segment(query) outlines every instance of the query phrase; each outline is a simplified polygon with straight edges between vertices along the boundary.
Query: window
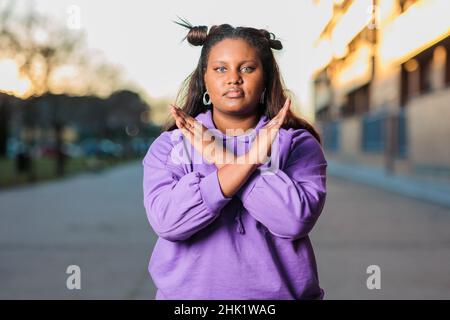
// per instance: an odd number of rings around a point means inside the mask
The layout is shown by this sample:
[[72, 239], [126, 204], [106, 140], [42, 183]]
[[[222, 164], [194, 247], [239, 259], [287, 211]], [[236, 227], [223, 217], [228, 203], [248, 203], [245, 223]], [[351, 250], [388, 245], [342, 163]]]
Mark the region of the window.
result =
[[445, 71], [445, 84], [446, 86], [450, 86], [450, 52], [449, 51], [450, 45], [448, 49], [447, 47], [446, 54]]
[[419, 69], [420, 87], [420, 93], [427, 93], [431, 91], [432, 87], [432, 58], [433, 57], [429, 56], [421, 60], [419, 64], [420, 65]]
[[330, 117], [330, 107], [331, 106], [327, 105], [316, 112], [316, 119], [319, 121], [325, 121], [329, 119]]
[[347, 95], [347, 99], [346, 104], [342, 107], [341, 112], [344, 117], [352, 116], [358, 114], [363, 114], [368, 112], [370, 105], [369, 84], [367, 84], [354, 90]]
[[424, 94], [431, 92], [433, 88], [432, 80], [433, 68], [433, 52], [434, 48], [430, 48], [416, 56], [416, 57], [407, 61], [406, 63], [402, 64], [401, 71], [401, 105], [405, 106], [410, 99], [418, 96]]

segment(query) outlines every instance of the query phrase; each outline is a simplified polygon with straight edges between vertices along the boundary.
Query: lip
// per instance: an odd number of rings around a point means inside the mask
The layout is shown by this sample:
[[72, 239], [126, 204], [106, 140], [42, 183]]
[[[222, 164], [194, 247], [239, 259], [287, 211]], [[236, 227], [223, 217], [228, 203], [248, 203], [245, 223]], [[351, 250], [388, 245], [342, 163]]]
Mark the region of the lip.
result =
[[240, 89], [230, 89], [225, 93], [225, 97], [226, 96], [230, 98], [237, 98], [242, 97], [244, 96], [244, 92]]

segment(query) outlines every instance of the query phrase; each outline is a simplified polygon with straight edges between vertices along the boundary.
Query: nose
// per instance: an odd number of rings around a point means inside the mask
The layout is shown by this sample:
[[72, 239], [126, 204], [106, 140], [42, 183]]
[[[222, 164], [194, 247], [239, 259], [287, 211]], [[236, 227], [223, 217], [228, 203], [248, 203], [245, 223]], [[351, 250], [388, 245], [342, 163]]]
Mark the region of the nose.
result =
[[239, 83], [241, 83], [242, 79], [238, 71], [230, 71], [229, 73], [228, 84]]

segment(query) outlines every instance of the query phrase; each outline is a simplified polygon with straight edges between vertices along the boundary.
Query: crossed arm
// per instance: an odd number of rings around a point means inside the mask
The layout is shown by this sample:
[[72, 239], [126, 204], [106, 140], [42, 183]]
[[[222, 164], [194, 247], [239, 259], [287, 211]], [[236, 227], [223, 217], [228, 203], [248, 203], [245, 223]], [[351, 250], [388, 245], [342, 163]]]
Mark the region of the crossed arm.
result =
[[[261, 165], [266, 162], [271, 151], [272, 144], [280, 128], [284, 121], [290, 107], [291, 99], [286, 99], [285, 103], [276, 116], [263, 127], [259, 132], [249, 151], [245, 154], [238, 157], [226, 155], [220, 154], [210, 147], [211, 143], [207, 128], [180, 109], [172, 105], [171, 112], [176, 124], [182, 133], [200, 154], [210, 162], [214, 163], [218, 170], [218, 177], [222, 192], [225, 197], [232, 197], [248, 179], [255, 170]], [[222, 159], [231, 159], [231, 162], [223, 163]]]
[[305, 130], [296, 130], [291, 143], [291, 151], [286, 165], [272, 174], [264, 175], [260, 173], [258, 161], [216, 164], [217, 170], [205, 175], [198, 172], [184, 173], [180, 167], [172, 164], [167, 157], [171, 147], [168, 139], [160, 139], [154, 142], [143, 162], [144, 168], [144, 204], [150, 224], [159, 236], [171, 241], [180, 241], [185, 240], [214, 221], [219, 215], [221, 210], [235, 195], [240, 198], [248, 213], [267, 228], [273, 235], [290, 240], [295, 240], [307, 235], [313, 227], [323, 208], [326, 194], [326, 162], [319, 144], [312, 135]]

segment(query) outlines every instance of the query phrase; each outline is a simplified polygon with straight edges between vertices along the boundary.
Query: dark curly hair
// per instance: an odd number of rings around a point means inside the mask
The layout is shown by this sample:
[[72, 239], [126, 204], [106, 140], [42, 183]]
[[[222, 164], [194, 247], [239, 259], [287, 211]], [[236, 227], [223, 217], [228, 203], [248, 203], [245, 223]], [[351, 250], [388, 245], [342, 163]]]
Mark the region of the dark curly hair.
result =
[[[206, 70], [209, 54], [213, 46], [224, 39], [242, 39], [249, 43], [256, 51], [262, 63], [264, 72], [264, 83], [266, 90], [264, 102], [259, 109], [260, 115], [264, 114], [270, 119], [277, 115], [287, 98], [277, 63], [271, 49], [281, 50], [283, 46], [279, 40], [277, 40], [274, 34], [264, 29], [259, 29], [248, 27], [233, 27], [229, 24], [213, 25], [208, 32], [208, 26], [194, 26], [185, 20], [180, 18], [181, 22], [173, 21], [189, 30], [188, 34], [184, 37], [182, 41], [186, 39], [191, 45], [198, 46], [202, 46], [201, 54], [196, 69], [184, 80], [182, 88], [179, 92], [176, 98], [177, 102], [183, 93], [182, 101], [179, 105], [190, 116], [195, 117], [200, 113], [206, 112], [207, 108], [202, 102], [202, 98], [206, 88], [204, 81], [204, 75]], [[313, 126], [305, 120], [295, 115], [289, 110], [282, 125], [283, 128], [306, 129], [321, 143], [321, 139], [319, 134]], [[173, 120], [163, 126], [163, 131], [170, 131], [178, 128]]]

